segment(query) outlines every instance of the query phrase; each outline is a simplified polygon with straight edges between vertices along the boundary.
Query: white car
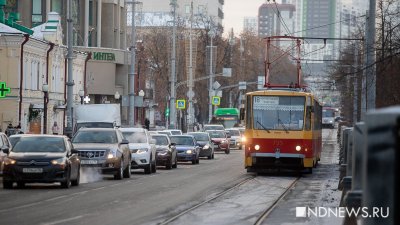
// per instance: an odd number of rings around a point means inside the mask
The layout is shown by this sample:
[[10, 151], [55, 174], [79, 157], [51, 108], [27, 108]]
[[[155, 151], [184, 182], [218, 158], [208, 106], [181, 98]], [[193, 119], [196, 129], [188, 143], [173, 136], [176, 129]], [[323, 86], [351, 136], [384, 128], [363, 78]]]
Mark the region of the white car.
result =
[[146, 129], [142, 128], [120, 128], [121, 131], [125, 139], [129, 140], [129, 148], [131, 152], [132, 162], [132, 169], [139, 169], [137, 168], [144, 169], [145, 174], [156, 173], [156, 151], [155, 140], [152, 139], [149, 133]]
[[242, 136], [239, 129], [237, 128], [230, 128], [225, 130], [229, 132], [228, 134], [228, 138], [230, 138], [230, 147], [242, 149]]
[[172, 133], [170, 134], [173, 135], [182, 135], [182, 131], [178, 129], [165, 129], [167, 130], [162, 130], [165, 131]]

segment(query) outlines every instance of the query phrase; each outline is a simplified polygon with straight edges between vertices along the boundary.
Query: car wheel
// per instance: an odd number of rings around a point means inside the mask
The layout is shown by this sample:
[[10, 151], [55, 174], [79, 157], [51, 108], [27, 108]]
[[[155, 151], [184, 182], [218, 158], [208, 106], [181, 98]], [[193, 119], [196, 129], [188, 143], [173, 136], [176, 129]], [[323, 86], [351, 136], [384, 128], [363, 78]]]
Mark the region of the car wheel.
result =
[[79, 186], [80, 182], [80, 168], [78, 168], [78, 172], [77, 175], [76, 180], [72, 180], [71, 183], [72, 186]]
[[131, 161], [129, 158], [129, 162], [128, 165], [123, 172], [123, 177], [126, 178], [130, 178], [131, 176]]
[[11, 181], [4, 181], [3, 179], [3, 188], [6, 189], [12, 189], [13, 187], [13, 182]]
[[156, 173], [157, 169], [157, 167], [156, 160], [154, 160], [152, 164], [152, 173]]
[[195, 158], [193, 161], [192, 159], [192, 164], [196, 164], [197, 160]]
[[197, 158], [196, 163], [197, 164], [199, 164], [200, 161], [199, 158]]
[[212, 154], [212, 159], [214, 159], [214, 151]]
[[117, 172], [114, 176], [114, 179], [117, 180], [122, 180], [123, 178], [124, 170], [124, 166], [123, 159], [120, 159], [120, 167]]
[[166, 167], [166, 169], [169, 170], [171, 169], [173, 165], [172, 164], [172, 158], [167, 162]]
[[175, 157], [175, 161], [173, 165], [172, 164], [172, 168], [177, 168], [177, 164], [178, 166], [177, 161], [177, 157]]
[[212, 152], [207, 158], [210, 160], [211, 158], [212, 160]]
[[230, 153], [230, 149], [226, 149], [225, 152], [225, 154], [229, 154]]
[[152, 170], [151, 165], [151, 158], [152, 158], [150, 155], [150, 160], [148, 164], [148, 165], [145, 166], [144, 171], [145, 174], [151, 174], [151, 168]]
[[70, 175], [70, 169], [68, 169], [68, 171], [66, 179], [64, 182], [61, 182], [61, 187], [66, 189], [70, 188], [71, 184]]
[[20, 188], [24, 188], [25, 186], [25, 182], [20, 182], [22, 181], [18, 182], [17, 183], [17, 187]]

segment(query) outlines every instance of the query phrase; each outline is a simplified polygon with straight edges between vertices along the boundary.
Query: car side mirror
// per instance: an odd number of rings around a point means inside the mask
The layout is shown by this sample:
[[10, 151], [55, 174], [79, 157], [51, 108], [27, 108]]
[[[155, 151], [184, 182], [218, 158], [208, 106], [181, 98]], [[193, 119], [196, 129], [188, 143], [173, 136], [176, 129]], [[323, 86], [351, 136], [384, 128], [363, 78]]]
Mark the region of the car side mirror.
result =
[[176, 143], [172, 143], [169, 145], [174, 146], [176, 145]]
[[9, 153], [9, 147], [4, 147], [0, 149], [4, 152], [2, 153], [4, 153], [8, 155]]
[[129, 141], [125, 139], [123, 139], [120, 144], [129, 144]]
[[71, 154], [78, 154], [78, 150], [74, 149], [71, 149]]

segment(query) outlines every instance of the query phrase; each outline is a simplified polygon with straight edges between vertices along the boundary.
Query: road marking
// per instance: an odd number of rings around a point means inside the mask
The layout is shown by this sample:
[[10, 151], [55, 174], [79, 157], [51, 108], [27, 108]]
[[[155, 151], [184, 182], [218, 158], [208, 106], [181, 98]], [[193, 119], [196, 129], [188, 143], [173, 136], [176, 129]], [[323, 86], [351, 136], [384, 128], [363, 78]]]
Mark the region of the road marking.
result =
[[79, 219], [83, 217], [83, 215], [79, 215], [81, 216], [78, 216], [66, 219], [60, 220], [55, 221], [47, 223], [42, 223], [42, 225], [53, 225], [63, 223], [70, 221]]

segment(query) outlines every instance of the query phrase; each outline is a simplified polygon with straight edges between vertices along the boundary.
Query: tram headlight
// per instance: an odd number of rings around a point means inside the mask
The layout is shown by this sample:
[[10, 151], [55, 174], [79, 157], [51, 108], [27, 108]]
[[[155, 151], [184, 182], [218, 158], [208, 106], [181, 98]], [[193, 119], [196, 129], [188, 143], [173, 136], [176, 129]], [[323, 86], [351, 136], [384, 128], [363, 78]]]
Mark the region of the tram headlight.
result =
[[241, 137], [241, 142], [244, 142], [242, 143], [246, 142], [246, 137], [244, 136]]
[[260, 148], [260, 146], [259, 145], [255, 145], [254, 148], [254, 149], [258, 151]]
[[300, 151], [301, 150], [301, 146], [297, 145], [299, 146], [296, 146], [295, 150], [296, 148], [296, 151]]

